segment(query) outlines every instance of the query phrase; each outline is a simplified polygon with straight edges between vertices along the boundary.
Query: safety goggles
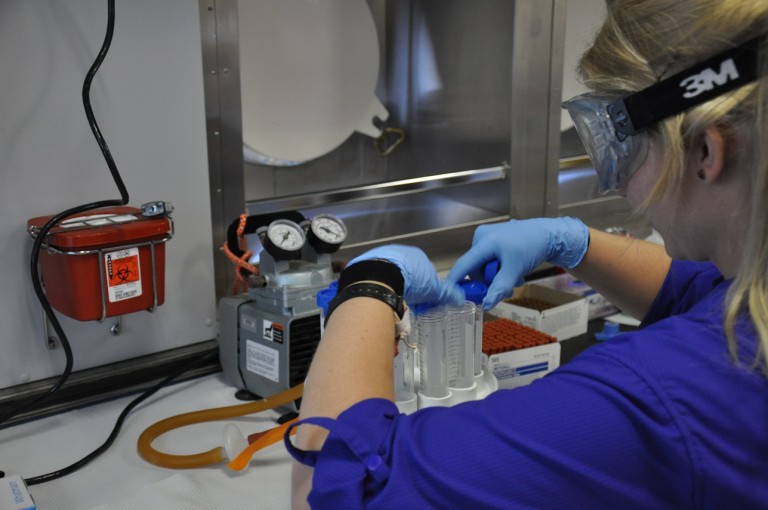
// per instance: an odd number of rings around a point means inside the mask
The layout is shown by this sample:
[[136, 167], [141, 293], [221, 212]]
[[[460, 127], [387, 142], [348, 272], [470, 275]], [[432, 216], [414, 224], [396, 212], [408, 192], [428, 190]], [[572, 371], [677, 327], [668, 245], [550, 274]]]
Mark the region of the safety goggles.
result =
[[562, 103], [562, 107], [568, 110], [581, 140], [596, 169], [599, 180], [599, 190], [601, 194], [621, 190], [645, 160], [649, 150], [650, 136], [647, 130], [659, 122], [756, 80], [758, 75], [758, 49], [762, 38], [756, 38], [744, 44], [721, 53], [638, 92], [612, 91], [590, 92], [573, 98]]

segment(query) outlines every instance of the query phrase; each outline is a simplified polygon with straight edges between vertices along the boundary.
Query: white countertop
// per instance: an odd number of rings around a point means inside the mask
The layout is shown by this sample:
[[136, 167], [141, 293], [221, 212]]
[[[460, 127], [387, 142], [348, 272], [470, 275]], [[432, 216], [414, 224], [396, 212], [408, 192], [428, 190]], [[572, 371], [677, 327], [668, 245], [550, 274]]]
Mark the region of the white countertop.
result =
[[[167, 417], [188, 412], [243, 403], [234, 398], [235, 389], [225, 384], [220, 373], [166, 387], [139, 406], [128, 416], [116, 441], [104, 454], [78, 471], [62, 478], [30, 487], [30, 492], [40, 510], [148, 510], [250, 508], [281, 510], [290, 508], [290, 480], [291, 460], [281, 441], [255, 454], [248, 469], [240, 473], [232, 472], [224, 465], [188, 470], [165, 469], [148, 463], [139, 456], [136, 446], [139, 435], [149, 426]], [[8, 475], [18, 474], [26, 479], [69, 466], [99, 447], [109, 435], [118, 416], [135, 395], [0, 430], [0, 469]], [[173, 454], [189, 454], [201, 452], [223, 444], [224, 423], [235, 423], [245, 435], [273, 427], [277, 413], [269, 411], [236, 419], [198, 424], [168, 432], [153, 442], [154, 449]]]

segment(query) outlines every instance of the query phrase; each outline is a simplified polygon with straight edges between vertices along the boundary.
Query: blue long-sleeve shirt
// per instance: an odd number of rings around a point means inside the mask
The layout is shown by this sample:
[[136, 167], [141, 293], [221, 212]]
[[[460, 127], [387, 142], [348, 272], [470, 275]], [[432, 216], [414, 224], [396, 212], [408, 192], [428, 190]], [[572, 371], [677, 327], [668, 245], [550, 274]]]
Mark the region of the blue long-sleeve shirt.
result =
[[445, 408], [429, 408], [401, 416], [393, 403], [376, 398], [355, 404], [334, 420], [320, 420], [332, 431], [320, 453], [291, 452], [316, 467], [309, 501], [313, 508], [354, 509], [469, 508], [529, 509], [747, 509], [768, 508], [768, 381], [758, 370], [749, 367], [757, 347], [756, 333], [747, 320], [738, 324], [742, 364], [735, 364], [729, 353], [723, 328], [723, 302], [729, 285], [712, 264], [675, 261], [655, 303], [638, 331], [623, 334], [586, 351], [572, 361], [526, 387], [495, 392], [483, 400]]

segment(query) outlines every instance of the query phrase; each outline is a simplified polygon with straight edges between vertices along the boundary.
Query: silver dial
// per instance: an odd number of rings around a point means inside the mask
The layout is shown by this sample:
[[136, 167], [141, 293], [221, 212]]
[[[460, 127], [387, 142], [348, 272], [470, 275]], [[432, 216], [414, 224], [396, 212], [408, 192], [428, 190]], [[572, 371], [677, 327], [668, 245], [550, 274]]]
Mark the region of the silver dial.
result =
[[306, 240], [304, 230], [299, 225], [292, 221], [282, 219], [273, 221], [269, 226], [267, 230], [267, 236], [272, 244], [278, 248], [287, 251], [297, 251], [301, 249]]
[[311, 221], [310, 227], [314, 235], [323, 242], [336, 245], [343, 243], [347, 235], [347, 231], [345, 226], [341, 220], [335, 216], [328, 214], [321, 214], [314, 217]]

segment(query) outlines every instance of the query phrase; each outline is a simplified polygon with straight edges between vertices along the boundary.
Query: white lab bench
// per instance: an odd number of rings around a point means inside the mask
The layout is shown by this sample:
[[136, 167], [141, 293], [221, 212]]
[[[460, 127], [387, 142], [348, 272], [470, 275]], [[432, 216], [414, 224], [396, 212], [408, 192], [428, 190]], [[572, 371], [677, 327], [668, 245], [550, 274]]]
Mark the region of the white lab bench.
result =
[[[139, 456], [136, 446], [139, 435], [153, 423], [173, 415], [209, 408], [243, 404], [234, 397], [235, 389], [227, 385], [219, 373], [165, 387], [129, 414], [117, 439], [104, 454], [78, 471], [62, 478], [29, 487], [39, 510], [174, 510], [255, 508], [277, 510], [290, 508], [290, 482], [291, 460], [281, 441], [257, 453], [243, 472], [232, 472], [224, 465], [187, 470], [168, 469], [149, 464]], [[135, 395], [0, 430], [0, 469], [8, 475], [18, 474], [25, 478], [46, 474], [76, 462], [102, 444], [109, 435], [118, 416]], [[245, 435], [273, 427], [278, 414], [272, 411], [234, 419], [197, 424], [168, 432], [155, 440], [152, 446], [161, 451], [173, 454], [189, 454], [201, 452], [223, 444], [225, 423], [235, 423]]]

